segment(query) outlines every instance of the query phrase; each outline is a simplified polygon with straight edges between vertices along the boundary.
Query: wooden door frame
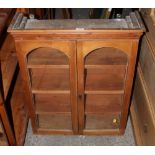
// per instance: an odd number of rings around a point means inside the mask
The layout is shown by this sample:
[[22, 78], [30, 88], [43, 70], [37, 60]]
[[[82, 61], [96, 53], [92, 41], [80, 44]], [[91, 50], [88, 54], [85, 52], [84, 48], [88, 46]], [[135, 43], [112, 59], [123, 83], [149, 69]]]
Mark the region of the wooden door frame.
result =
[[76, 134], [78, 133], [78, 129], [77, 104], [77, 81], [76, 76], [77, 78], [76, 71], [76, 42], [74, 41], [62, 40], [64, 41], [56, 40], [31, 40], [21, 41], [15, 40], [16, 44], [16, 48], [17, 54], [18, 59], [21, 70], [21, 74], [25, 85], [27, 97], [27, 103], [29, 115], [31, 119], [32, 128], [34, 133], [39, 133], [43, 134], [49, 132], [47, 133], [59, 134], [63, 133], [63, 130], [60, 130], [60, 132], [55, 130], [50, 132], [45, 130], [41, 130], [38, 128], [37, 127], [37, 121], [36, 123], [37, 118], [35, 112], [32, 99], [33, 98], [33, 94], [31, 93], [30, 80], [28, 71], [26, 63], [26, 57], [28, 54], [29, 53], [35, 49], [43, 47], [48, 48], [54, 48], [59, 50], [65, 54], [68, 57], [70, 66], [70, 87], [72, 95], [70, 93], [71, 97], [71, 109], [72, 123], [73, 133]]
[[[82, 134], [83, 134], [83, 130], [85, 125], [84, 118], [84, 60], [86, 56], [94, 50], [97, 49], [106, 47], [118, 49], [127, 54], [128, 59], [127, 70], [125, 75], [124, 86], [124, 95], [123, 103], [121, 111], [121, 119], [120, 123], [119, 134], [123, 134], [125, 130], [127, 117], [128, 115], [128, 109], [130, 102], [130, 98], [134, 73], [135, 64], [136, 60], [137, 53], [138, 39], [132, 40], [134, 39], [124, 39], [126, 40], [118, 39], [112, 39], [108, 40], [92, 40], [94, 41], [86, 40], [81, 40], [77, 42], [77, 58], [78, 78], [78, 104], [79, 116], [78, 114], [79, 120], [79, 133]], [[101, 131], [103, 135], [105, 133], [110, 134], [111, 132], [107, 130], [104, 131]]]

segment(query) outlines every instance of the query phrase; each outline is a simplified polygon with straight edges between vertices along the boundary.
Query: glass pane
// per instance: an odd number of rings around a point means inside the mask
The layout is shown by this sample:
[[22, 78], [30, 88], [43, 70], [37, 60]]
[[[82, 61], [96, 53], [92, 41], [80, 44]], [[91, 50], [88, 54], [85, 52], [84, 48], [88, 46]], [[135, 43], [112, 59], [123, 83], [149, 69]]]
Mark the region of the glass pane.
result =
[[30, 75], [31, 79], [32, 89], [37, 90], [68, 90], [70, 89], [69, 82], [69, 69], [53, 68], [32, 68], [34, 69], [30, 69]]
[[42, 129], [59, 130], [72, 130], [71, 112], [70, 93], [70, 71], [68, 57], [62, 52], [58, 50], [49, 48], [39, 48], [30, 52], [27, 57], [28, 68], [29, 72], [30, 80], [32, 91], [35, 110], [35, 113], [37, 117], [38, 127]]
[[124, 87], [124, 82], [126, 67], [125, 65], [121, 66], [109, 66], [103, 65], [102, 67], [98, 68], [91, 68], [85, 69], [85, 90], [104, 90], [122, 90]]
[[119, 115], [117, 114], [109, 115], [111, 114], [106, 114], [104, 115], [87, 115], [86, 118], [85, 123], [86, 121], [85, 128], [87, 130], [96, 130], [111, 129], [118, 129], [119, 127], [120, 120], [119, 119]]
[[91, 52], [86, 56], [85, 63], [87, 65], [126, 65], [127, 63], [127, 55], [123, 52], [120, 50], [115, 48], [105, 47], [103, 48], [97, 49]]
[[66, 113], [71, 113], [70, 98], [70, 94], [35, 94], [34, 96], [36, 111], [38, 113], [46, 114], [51, 113], [59, 113], [57, 114]]
[[127, 63], [127, 55], [123, 52], [118, 49], [112, 48], [101, 48], [93, 51], [88, 54], [85, 59], [85, 90], [123, 90], [124, 88], [124, 80], [126, 71]]
[[91, 51], [85, 58], [84, 82], [85, 96], [85, 129], [88, 130], [95, 130], [114, 129], [118, 129], [119, 127], [120, 118], [123, 101], [124, 89], [124, 84], [127, 67], [128, 59], [126, 53], [118, 49], [113, 48], [109, 48], [105, 47], [107, 48], [102, 48]]
[[62, 129], [66, 130], [64, 129], [72, 130], [72, 127], [71, 116], [67, 115], [69, 116], [61, 115], [38, 115], [38, 118], [39, 128], [45, 129], [58, 130], [64, 130]]
[[32, 51], [28, 54], [27, 59], [28, 65], [66, 65], [68, 64], [68, 60], [65, 54], [62, 52], [56, 49], [48, 48], [39, 48], [37, 49], [36, 49]]
[[85, 96], [85, 102], [86, 104], [85, 109], [85, 113], [87, 114], [91, 113], [98, 114], [110, 113], [117, 112], [121, 112], [122, 101], [123, 99], [123, 95], [116, 95], [112, 94], [114, 95], [108, 94], [109, 95], [105, 94], [88, 94], [86, 95]]

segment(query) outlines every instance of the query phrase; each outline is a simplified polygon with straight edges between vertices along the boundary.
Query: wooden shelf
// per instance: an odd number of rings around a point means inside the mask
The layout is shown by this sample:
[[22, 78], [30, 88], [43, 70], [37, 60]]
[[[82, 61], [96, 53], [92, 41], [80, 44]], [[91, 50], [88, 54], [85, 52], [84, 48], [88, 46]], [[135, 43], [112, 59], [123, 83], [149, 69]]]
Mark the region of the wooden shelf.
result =
[[88, 114], [96, 114], [113, 113], [117, 113], [121, 111], [121, 107], [123, 103], [123, 95], [113, 95], [109, 94], [103, 95], [102, 94], [98, 95], [94, 95], [90, 94], [92, 95], [86, 95], [85, 98], [85, 113]]
[[118, 64], [114, 64], [108, 65], [110, 64], [106, 65], [108, 64], [104, 65], [85, 65], [85, 69], [105, 69], [103, 68], [107, 67], [111, 68], [109, 67], [117, 68], [121, 68], [126, 67], [126, 65]]
[[[96, 116], [105, 115], [105, 113], [111, 115], [115, 113], [115, 112], [110, 111], [104, 112], [100, 111], [102, 112], [94, 112], [96, 111], [92, 112], [94, 111], [90, 112], [85, 111], [84, 115], [85, 113], [85, 115]], [[120, 112], [120, 111], [119, 110], [119, 112]]]
[[44, 69], [49, 68], [58, 69], [56, 68], [60, 69], [58, 68], [62, 69], [60, 68], [65, 69], [69, 69], [69, 65], [45, 65], [41, 64], [43, 65], [27, 65], [28, 70], [29, 69], [34, 68], [46, 68]]
[[40, 115], [44, 115], [49, 116], [47, 115], [51, 116], [49, 115], [55, 115], [66, 116], [70, 116], [71, 114], [71, 112], [58, 112], [44, 111], [40, 111], [37, 110], [36, 109], [35, 114]]
[[87, 69], [85, 72], [85, 90], [89, 91], [96, 90], [120, 90], [124, 89], [124, 80], [126, 71], [126, 67], [125, 65], [121, 66], [117, 66], [113, 67], [112, 65], [108, 65], [107, 67], [105, 64], [103, 68], [95, 69], [96, 68]]
[[[97, 130], [110, 129], [115, 129], [119, 128], [119, 121], [118, 114], [116, 113], [117, 114], [112, 114], [96, 115], [86, 115], [85, 118], [85, 130], [95, 130], [93, 129]], [[118, 121], [117, 123], [113, 123], [113, 119], [116, 119]]]
[[89, 91], [87, 90], [83, 93], [88, 94], [124, 94], [124, 90], [101, 90], [97, 91], [99, 90]]
[[51, 113], [56, 114], [71, 114], [70, 96], [71, 95], [67, 94], [51, 95], [47, 94], [35, 94], [34, 96], [36, 111], [34, 111], [38, 114], [53, 114]]
[[35, 94], [70, 94], [70, 90], [57, 90], [59, 91], [55, 90], [38, 90], [32, 89], [32, 93]]
[[52, 129], [38, 128], [37, 130], [37, 134], [45, 135], [49, 134], [47, 135], [73, 135], [74, 134], [72, 130], [70, 129], [64, 129], [60, 130], [62, 129], [56, 130], [58, 129], [54, 129], [50, 130]]
[[64, 129], [72, 130], [71, 115], [70, 116], [68, 115], [69, 116], [61, 115], [38, 115], [38, 127], [40, 128], [54, 130], [64, 130], [62, 129], [66, 130]]
[[60, 69], [38, 68], [33, 69], [35, 68], [28, 70], [30, 71], [30, 75], [31, 79], [32, 89], [39, 90], [56, 90], [54, 91], [63, 90], [69, 90], [70, 88], [70, 84], [69, 69]]

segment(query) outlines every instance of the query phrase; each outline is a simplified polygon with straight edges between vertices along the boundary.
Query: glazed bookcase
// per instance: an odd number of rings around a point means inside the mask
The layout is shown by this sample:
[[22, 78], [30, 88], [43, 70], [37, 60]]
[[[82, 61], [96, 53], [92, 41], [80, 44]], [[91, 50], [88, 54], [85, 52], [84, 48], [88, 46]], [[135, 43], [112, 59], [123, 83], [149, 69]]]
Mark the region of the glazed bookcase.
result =
[[111, 19], [107, 20], [103, 19], [66, 20], [45, 20], [29, 19], [20, 13], [16, 14], [8, 30], [13, 36], [15, 41], [17, 54], [23, 79], [25, 84], [27, 99], [27, 105], [34, 133], [45, 134], [90, 134], [94, 135], [113, 134], [123, 134], [125, 130], [129, 106], [137, 54], [137, 52], [139, 39], [144, 30], [143, 24], [137, 11], [136, 13], [132, 13], [124, 19]]

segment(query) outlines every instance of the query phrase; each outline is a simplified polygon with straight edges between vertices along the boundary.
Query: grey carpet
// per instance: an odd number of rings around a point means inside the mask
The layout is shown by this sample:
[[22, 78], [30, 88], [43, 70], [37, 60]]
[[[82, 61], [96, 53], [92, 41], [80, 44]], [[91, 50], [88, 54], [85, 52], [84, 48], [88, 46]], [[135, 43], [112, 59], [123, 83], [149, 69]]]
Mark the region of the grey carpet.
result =
[[132, 128], [131, 125], [130, 119], [129, 118], [127, 125], [126, 131], [124, 135], [122, 136], [66, 136], [56, 135], [52, 136], [46, 135], [34, 135], [32, 132], [31, 125], [29, 122], [27, 134], [25, 142], [26, 147], [27, 146], [108, 146], [106, 145], [115, 146], [131, 146], [135, 145]]

